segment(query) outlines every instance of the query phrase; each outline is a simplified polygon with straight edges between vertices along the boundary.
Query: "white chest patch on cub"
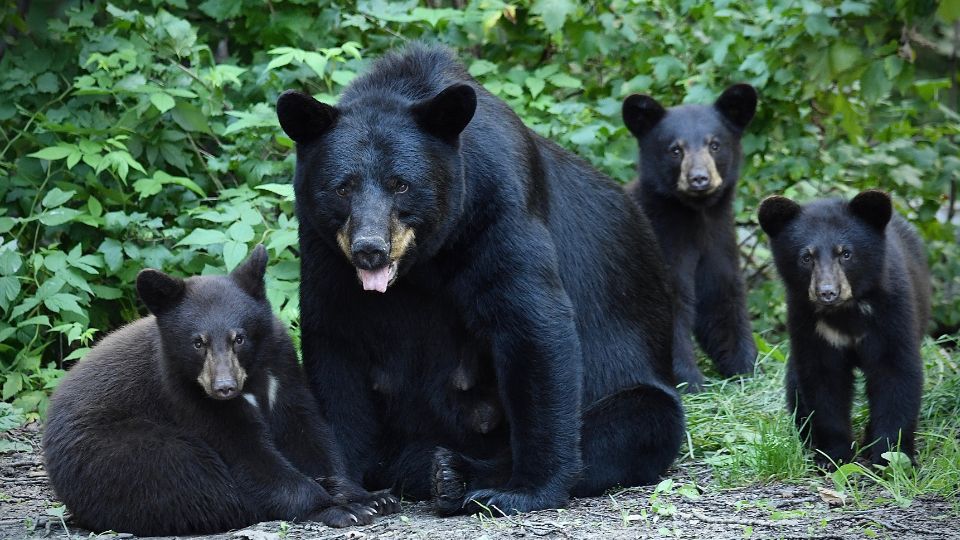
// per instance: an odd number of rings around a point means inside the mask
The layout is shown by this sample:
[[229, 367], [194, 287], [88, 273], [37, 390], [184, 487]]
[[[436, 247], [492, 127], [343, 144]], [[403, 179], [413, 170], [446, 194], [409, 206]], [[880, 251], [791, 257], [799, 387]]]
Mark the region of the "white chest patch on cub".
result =
[[845, 348], [850, 347], [858, 343], [862, 338], [862, 336], [852, 336], [842, 332], [829, 325], [822, 320], [818, 320], [815, 328], [818, 335], [835, 348]]
[[245, 400], [251, 404], [255, 409], [259, 409], [259, 405], [255, 396], [251, 393], [244, 393], [242, 396]]
[[268, 410], [272, 410], [276, 397], [278, 389], [278, 382], [276, 378], [272, 374], [268, 374], [268, 390], [267, 394], [268, 404]]

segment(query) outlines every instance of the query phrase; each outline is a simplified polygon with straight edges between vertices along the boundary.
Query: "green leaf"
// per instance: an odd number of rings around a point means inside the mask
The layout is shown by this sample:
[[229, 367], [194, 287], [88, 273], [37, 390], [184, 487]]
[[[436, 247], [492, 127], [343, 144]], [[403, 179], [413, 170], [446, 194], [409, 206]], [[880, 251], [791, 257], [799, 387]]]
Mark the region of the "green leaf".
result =
[[564, 73], [558, 73], [551, 76], [547, 79], [551, 84], [557, 87], [563, 88], [576, 89], [582, 87], [582, 81]]
[[55, 74], [50, 72], [48, 72], [39, 76], [36, 80], [36, 87], [39, 92], [44, 93], [54, 93], [58, 91], [60, 87], [59, 80]]
[[43, 225], [50, 226], [57, 226], [71, 221], [83, 213], [80, 211], [68, 208], [55, 208], [43, 212], [38, 219]]
[[27, 155], [27, 157], [32, 157], [52, 161], [65, 158], [75, 150], [75, 147], [71, 146], [55, 146], [45, 148]]
[[58, 188], [53, 188], [45, 195], [41, 203], [44, 208], [54, 208], [62, 205], [71, 199], [74, 194], [76, 194], [76, 191], [63, 191]]
[[345, 70], [336, 70], [331, 73], [331, 79], [339, 85], [344, 86], [348, 85], [356, 76], [356, 72]]
[[48, 316], [44, 315], [38, 315], [40, 316], [35, 316], [22, 321], [17, 324], [17, 327], [20, 328], [27, 326], [43, 326], [50, 327], [51, 325]]
[[294, 59], [295, 56], [294, 53], [286, 53], [288, 54], [283, 54], [274, 58], [267, 64], [266, 69], [268, 71], [290, 64]]
[[861, 90], [864, 97], [869, 103], [875, 103], [889, 94], [893, 86], [893, 81], [887, 76], [882, 59], [871, 63], [870, 67], [866, 70], [861, 78]]
[[90, 196], [87, 202], [87, 212], [93, 217], [99, 217], [103, 214], [103, 209], [102, 205], [96, 197]]
[[266, 183], [256, 186], [254, 189], [268, 191], [277, 194], [289, 201], [294, 201], [294, 193], [293, 186], [289, 184]]
[[44, 304], [47, 308], [54, 312], [59, 313], [62, 311], [68, 311], [82, 315], [86, 314], [80, 306], [78, 302], [81, 299], [74, 295], [66, 293], [57, 293], [45, 299]]
[[821, 13], [819, 13], [810, 15], [805, 19], [804, 26], [808, 34], [812, 36], [818, 36], [835, 37], [839, 35], [837, 29], [832, 26], [828, 17]]
[[239, 16], [242, 11], [242, 0], [206, 0], [197, 6], [199, 10], [208, 15], [218, 22]]
[[11, 304], [11, 302], [15, 300], [19, 294], [21, 289], [20, 280], [13, 276], [2, 276], [0, 279], [0, 307], [5, 313]]
[[531, 13], [541, 16], [546, 30], [552, 34], [560, 31], [567, 19], [576, 9], [576, 3], [571, 0], [536, 0], [530, 9]]
[[194, 230], [174, 245], [178, 246], [185, 245], [204, 246], [224, 243], [227, 239], [226, 235], [220, 231], [199, 228]]
[[474, 60], [470, 65], [468, 71], [470, 75], [476, 78], [497, 71], [497, 65], [490, 61], [479, 59], [481, 60]]
[[0, 275], [14, 275], [21, 268], [22, 262], [22, 258], [15, 248], [15, 243], [12, 241], [5, 246], [0, 246]]
[[948, 24], [951, 24], [960, 19], [960, 0], [940, 0], [936, 13], [937, 17], [944, 22]]
[[23, 381], [21, 376], [19, 373], [13, 372], [6, 375], [2, 390], [2, 400], [9, 400], [20, 392], [23, 388]]
[[103, 254], [105, 263], [111, 271], [116, 272], [121, 266], [123, 259], [123, 252], [121, 243], [112, 238], [106, 238], [99, 246], [98, 251]]
[[248, 251], [247, 245], [243, 243], [235, 241], [228, 241], [224, 243], [223, 250], [223, 254], [225, 265], [228, 271], [232, 271], [237, 266], [241, 263], [246, 256]]
[[542, 92], [545, 86], [545, 82], [543, 79], [535, 77], [526, 77], [524, 81], [525, 84], [530, 91], [531, 95], [535, 98]]
[[184, 101], [179, 101], [172, 110], [172, 118], [183, 130], [194, 132], [211, 133], [208, 121], [206, 117], [199, 108], [193, 105]]
[[117, 288], [96, 284], [92, 284], [91, 289], [92, 287], [93, 292], [98, 299], [109, 300], [118, 299], [123, 297], [123, 291]]
[[255, 234], [253, 228], [249, 225], [241, 221], [230, 226], [227, 231], [227, 236], [235, 241], [243, 243], [248, 242], [253, 239]]
[[176, 104], [175, 98], [163, 92], [158, 92], [150, 94], [150, 100], [160, 113], [164, 113], [173, 108]]
[[863, 57], [861, 49], [858, 47], [840, 42], [832, 44], [829, 51], [830, 65], [831, 72], [836, 75], [850, 69], [858, 63]]

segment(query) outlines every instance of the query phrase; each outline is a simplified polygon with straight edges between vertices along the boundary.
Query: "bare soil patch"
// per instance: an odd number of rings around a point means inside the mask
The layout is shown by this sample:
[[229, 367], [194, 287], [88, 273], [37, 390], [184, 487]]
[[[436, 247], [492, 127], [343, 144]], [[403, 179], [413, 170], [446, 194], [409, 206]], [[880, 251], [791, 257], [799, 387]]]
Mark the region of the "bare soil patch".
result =
[[[566, 509], [535, 512], [508, 518], [493, 519], [481, 516], [437, 518], [426, 503], [404, 504], [402, 513], [379, 520], [369, 526], [335, 530], [318, 523], [295, 523], [265, 522], [237, 531], [197, 538], [213, 540], [347, 540], [404, 538], [419, 539], [584, 538], [637, 539], [672, 538], [723, 540], [734, 539], [960, 539], [960, 519], [952, 502], [937, 498], [917, 498], [906, 509], [887, 502], [864, 509], [829, 506], [818, 493], [817, 487], [829, 487], [824, 478], [811, 478], [808, 485], [768, 484], [723, 490], [712, 487], [708, 466], [688, 463], [669, 473], [677, 486], [693, 484], [707, 490], [694, 499], [673, 489], [654, 495], [654, 486], [615, 491], [604, 497], [574, 500]], [[56, 539], [98, 537], [73, 525], [66, 514], [66, 527], [47, 511], [60, 505], [47, 481], [40, 453], [38, 425], [32, 424], [6, 434], [31, 446], [30, 452], [0, 454], [0, 539], [47, 538]], [[128, 534], [103, 534], [99, 537], [135, 538]]]

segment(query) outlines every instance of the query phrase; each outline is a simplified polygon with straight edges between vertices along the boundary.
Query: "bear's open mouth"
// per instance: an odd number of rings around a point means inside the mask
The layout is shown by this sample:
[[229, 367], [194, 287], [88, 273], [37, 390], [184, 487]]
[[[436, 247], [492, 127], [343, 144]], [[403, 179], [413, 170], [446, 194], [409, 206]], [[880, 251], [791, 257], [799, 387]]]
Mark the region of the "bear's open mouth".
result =
[[398, 266], [398, 261], [394, 260], [387, 265], [378, 269], [366, 270], [358, 268], [357, 273], [359, 279], [365, 291], [375, 290], [383, 294], [396, 278]]

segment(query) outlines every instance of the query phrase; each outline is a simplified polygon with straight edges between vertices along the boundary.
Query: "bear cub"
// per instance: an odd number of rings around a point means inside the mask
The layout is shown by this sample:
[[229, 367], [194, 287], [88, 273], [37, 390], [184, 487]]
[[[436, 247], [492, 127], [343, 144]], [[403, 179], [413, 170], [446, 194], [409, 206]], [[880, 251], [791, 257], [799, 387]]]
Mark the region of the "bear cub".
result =
[[686, 382], [688, 391], [697, 391], [704, 380], [696, 364], [691, 332], [724, 377], [753, 372], [757, 354], [753, 338], [740, 268], [733, 205], [742, 156], [740, 141], [745, 129], [754, 116], [757, 104], [757, 93], [751, 85], [738, 84], [727, 88], [712, 106], [686, 105], [666, 109], [650, 96], [634, 94], [625, 99], [622, 110], [624, 122], [640, 143], [639, 179], [625, 188], [649, 217], [666, 261], [672, 270], [676, 309], [673, 344], [673, 371], [678, 382]]
[[341, 475], [344, 464], [327, 425], [322, 421], [299, 366], [292, 341], [266, 299], [264, 281], [267, 251], [259, 244], [246, 261], [228, 276], [195, 277], [184, 280], [147, 268], [136, 277], [139, 296], [152, 313], [106, 336], [64, 379], [53, 395], [43, 441], [45, 464], [52, 485], [80, 525], [94, 531], [112, 530], [144, 535], [178, 535], [221, 532], [266, 520], [318, 520], [334, 527], [369, 523], [374, 515], [397, 511], [397, 499], [383, 493], [370, 494]]
[[870, 462], [883, 463], [882, 453], [897, 447], [912, 458], [921, 399], [923, 374], [920, 346], [930, 314], [930, 280], [924, 247], [915, 230], [901, 217], [893, 213], [890, 197], [884, 192], [868, 189], [847, 202], [839, 199], [820, 200], [802, 206], [782, 196], [767, 197], [759, 208], [759, 223], [770, 239], [775, 263], [786, 287], [791, 345], [786, 382], [787, 402], [804, 437], [818, 450], [817, 462], [823, 466], [849, 461], [854, 457], [851, 410], [855, 366], [864, 374], [870, 416], [865, 441]]

